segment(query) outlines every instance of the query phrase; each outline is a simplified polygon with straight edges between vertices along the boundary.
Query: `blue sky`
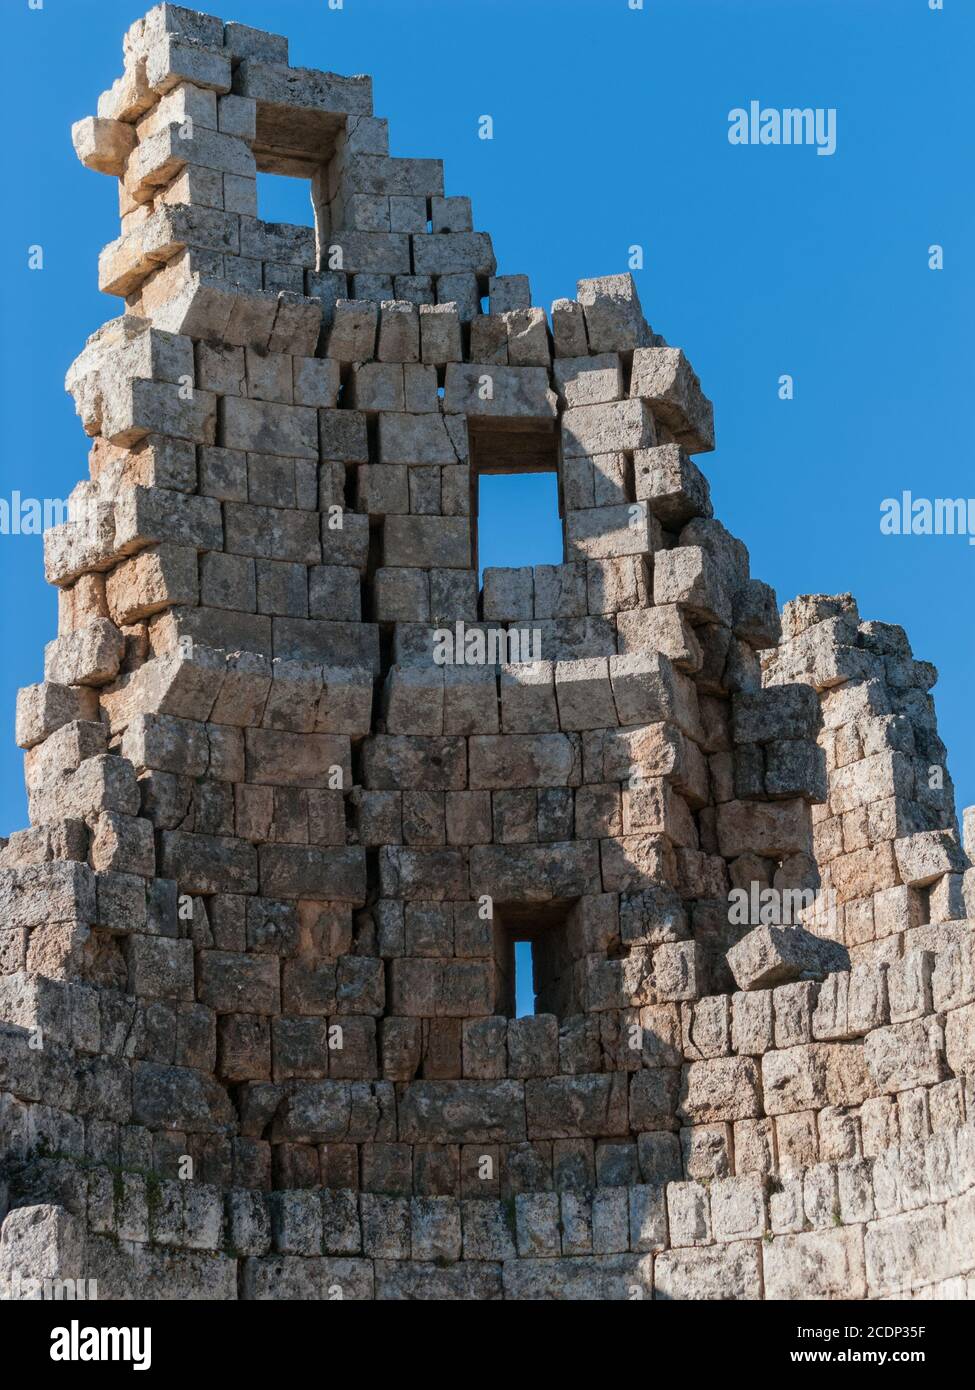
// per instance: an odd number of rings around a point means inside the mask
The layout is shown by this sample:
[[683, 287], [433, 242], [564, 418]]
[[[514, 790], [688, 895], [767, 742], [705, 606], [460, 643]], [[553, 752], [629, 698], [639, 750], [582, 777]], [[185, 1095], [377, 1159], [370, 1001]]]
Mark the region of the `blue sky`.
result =
[[[710, 477], [718, 516], [750, 546], [753, 573], [775, 585], [781, 603], [798, 592], [855, 592], [863, 617], [903, 623], [918, 655], [939, 666], [938, 712], [961, 805], [975, 801], [975, 756], [968, 728], [973, 662], [970, 610], [975, 551], [962, 537], [882, 537], [879, 503], [905, 489], [925, 497], [974, 495], [971, 412], [973, 360], [972, 55], [975, 5], [952, 0], [936, 13], [922, 0], [652, 0], [634, 12], [625, 0], [352, 0], [336, 11], [321, 0], [233, 0], [224, 16], [289, 35], [293, 64], [374, 74], [376, 113], [390, 117], [393, 154], [444, 157], [448, 192], [472, 196], [477, 227], [492, 232], [501, 272], [531, 274], [535, 304], [574, 294], [576, 278], [625, 270], [630, 246], [642, 245], [645, 265], [635, 276], [652, 327], [687, 352], [716, 408], [718, 450], [698, 459]], [[115, 182], [82, 169], [70, 147], [70, 128], [121, 70], [121, 33], [148, 6], [130, 0], [3, 0], [1, 59], [10, 120], [8, 198], [1, 230], [6, 266], [1, 345], [4, 442], [0, 496], [63, 497], [86, 471], [87, 443], [62, 384], [65, 369], [92, 333], [121, 303], [97, 292], [97, 254], [118, 232]], [[55, 593], [44, 584], [39, 539], [1, 535], [0, 834], [27, 823], [20, 754], [12, 742], [15, 689], [42, 677], [42, 645], [55, 633]], [[728, 112], [755, 99], [769, 107], [835, 107], [838, 150], [828, 158], [807, 147], [735, 147], [728, 143]], [[545, 482], [518, 479], [522, 491], [485, 518], [481, 559], [495, 564], [558, 560], [557, 538], [533, 521], [524, 492]], [[302, 186], [278, 180], [261, 210], [270, 218], [310, 220]], [[793, 401], [778, 399], [778, 380], [786, 372], [796, 380]], [[928, 246], [944, 245], [945, 270], [928, 269]], [[478, 117], [494, 116], [494, 140], [478, 140]], [[31, 245], [43, 246], [44, 270], [26, 269]]]

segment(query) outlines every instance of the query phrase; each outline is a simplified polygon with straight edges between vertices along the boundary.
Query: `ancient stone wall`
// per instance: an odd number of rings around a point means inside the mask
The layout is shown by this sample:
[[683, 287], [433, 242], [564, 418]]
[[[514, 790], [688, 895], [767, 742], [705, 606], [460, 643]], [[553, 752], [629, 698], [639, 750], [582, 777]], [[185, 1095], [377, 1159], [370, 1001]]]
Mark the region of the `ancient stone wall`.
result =
[[[577, 299], [534, 308], [526, 276], [502, 275], [466, 198], [446, 195], [439, 160], [391, 158], [368, 80], [288, 67], [285, 39], [161, 4], [125, 36], [125, 74], [73, 134], [83, 163], [118, 180], [123, 234], [101, 256], [100, 283], [125, 309], [88, 342], [66, 380], [93, 447], [71, 520], [46, 536], [46, 577], [59, 588], [59, 632], [17, 708], [32, 823], [0, 850], [0, 1216], [0, 1278], [12, 1298], [33, 1278], [96, 1278], [102, 1296], [177, 1298], [745, 1298], [965, 1296], [973, 1270], [975, 975], [964, 893], [974, 896], [929, 695], [934, 676], [895, 627], [860, 621], [850, 597], [797, 599], [780, 618], [772, 589], [750, 575], [747, 549], [713, 517], [707, 482], [691, 456], [713, 449], [712, 411], [686, 358], [648, 327], [629, 275], [579, 281]], [[478, 476], [547, 468], [557, 471], [566, 563], [477, 574]], [[258, 220], [257, 170], [308, 179], [315, 229]], [[537, 1013], [515, 1018], [514, 946], [531, 943]]]

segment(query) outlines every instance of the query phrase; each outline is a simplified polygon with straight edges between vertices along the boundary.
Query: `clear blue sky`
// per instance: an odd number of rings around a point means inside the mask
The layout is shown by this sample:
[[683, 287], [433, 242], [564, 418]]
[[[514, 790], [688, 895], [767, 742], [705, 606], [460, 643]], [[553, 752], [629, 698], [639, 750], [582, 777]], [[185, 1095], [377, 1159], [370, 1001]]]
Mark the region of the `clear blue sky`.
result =
[[[444, 157], [448, 192], [472, 196], [477, 227], [492, 232], [501, 272], [529, 272], [538, 305], [574, 293], [576, 278], [624, 270], [629, 246], [642, 244], [646, 267], [636, 275], [646, 315], [656, 330], [686, 350], [716, 408], [718, 450], [700, 459], [710, 477], [717, 513], [750, 546], [753, 573], [775, 585], [781, 603], [798, 592], [854, 591], [863, 616], [905, 624], [917, 654], [939, 666], [938, 709], [961, 805], [975, 801], [970, 691], [975, 670], [970, 612], [975, 549], [959, 538], [881, 537], [880, 500], [908, 488], [917, 496], [975, 495], [971, 414], [973, 359], [972, 53], [975, 49], [975, 4], [951, 0], [937, 13], [921, 0], [652, 0], [636, 12], [623, 0], [352, 0], [336, 12], [321, 0], [228, 0], [226, 17], [289, 35], [293, 64], [374, 74], [376, 113], [390, 117], [393, 154]], [[64, 370], [91, 334], [121, 303], [97, 291], [96, 255], [118, 232], [115, 183], [80, 167], [68, 131], [121, 70], [121, 33], [148, 5], [135, 0], [47, 0], [36, 12], [23, 0], [3, 0], [1, 58], [8, 115], [2, 354], [3, 430], [1, 496], [64, 497], [86, 470], [87, 443], [62, 384]], [[42, 647], [55, 631], [55, 595], [44, 583], [39, 539], [1, 535], [3, 677], [0, 687], [0, 834], [26, 824], [20, 755], [12, 741], [15, 691], [42, 676]], [[809, 148], [736, 148], [728, 143], [728, 112], [755, 99], [769, 107], [836, 107], [839, 148], [827, 159]], [[510, 564], [561, 558], [521, 500], [485, 521], [482, 560]], [[266, 216], [310, 220], [299, 185], [278, 190]], [[927, 247], [945, 245], [945, 271], [927, 269]], [[43, 245], [44, 270], [27, 271], [27, 247]], [[494, 116], [495, 140], [477, 139], [478, 116]], [[795, 376], [795, 400], [778, 400], [778, 378]]]

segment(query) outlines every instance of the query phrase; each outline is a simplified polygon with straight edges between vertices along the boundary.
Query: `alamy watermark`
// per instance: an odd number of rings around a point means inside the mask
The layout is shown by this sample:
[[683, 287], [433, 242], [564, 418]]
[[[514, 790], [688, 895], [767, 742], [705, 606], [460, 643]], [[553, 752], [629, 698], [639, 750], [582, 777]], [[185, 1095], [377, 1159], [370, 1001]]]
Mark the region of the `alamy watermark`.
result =
[[12, 1301], [96, 1301], [98, 1297], [97, 1280], [54, 1277], [25, 1277], [17, 1269], [3, 1285], [3, 1298]]
[[880, 532], [885, 535], [932, 535], [967, 536], [969, 545], [975, 545], [975, 498], [917, 498], [909, 491], [904, 491], [899, 498], [886, 498], [881, 502]]
[[837, 897], [834, 889], [792, 888], [781, 889], [764, 885], [758, 881], [753, 881], [746, 887], [740, 887], [730, 890], [728, 896], [728, 919], [730, 924], [744, 926], [802, 926], [826, 932], [834, 932], [837, 924]]
[[498, 665], [541, 661], [541, 628], [466, 627], [464, 620], [458, 620], [452, 628], [438, 628], [433, 631], [433, 662], [437, 665]]
[[96, 1326], [82, 1326], [78, 1320], [73, 1320], [66, 1326], [55, 1327], [51, 1332], [50, 1360], [55, 1361], [88, 1362], [131, 1362], [133, 1371], [148, 1370], [151, 1366], [151, 1327], [125, 1326], [118, 1327]]
[[8, 498], [0, 496], [0, 535], [39, 536], [52, 527], [62, 524], [70, 520], [81, 520], [74, 505], [61, 498], [47, 498], [41, 499], [23, 496], [19, 490], [13, 490]]
[[751, 100], [747, 108], [735, 108], [728, 113], [729, 128], [728, 139], [732, 145], [800, 145], [815, 146], [819, 156], [832, 156], [837, 148], [837, 108], [763, 108], [759, 100]]

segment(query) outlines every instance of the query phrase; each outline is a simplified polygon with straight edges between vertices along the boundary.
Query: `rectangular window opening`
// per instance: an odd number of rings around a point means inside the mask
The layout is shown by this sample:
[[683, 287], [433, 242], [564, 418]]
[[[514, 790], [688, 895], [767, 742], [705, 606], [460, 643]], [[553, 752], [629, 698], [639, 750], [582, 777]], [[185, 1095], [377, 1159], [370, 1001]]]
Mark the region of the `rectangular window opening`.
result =
[[564, 542], [558, 476], [557, 438], [554, 433], [500, 429], [471, 431], [472, 539], [481, 578], [485, 567], [515, 568], [564, 562]]
[[307, 177], [257, 172], [257, 215], [260, 220], [267, 223], [282, 223], [296, 226], [315, 227], [315, 217], [311, 180]]
[[533, 904], [530, 911], [523, 906], [507, 908], [501, 915], [495, 908], [495, 958], [498, 975], [498, 1011], [512, 1018], [538, 1014], [551, 1014], [562, 1018], [574, 1011], [573, 960], [569, 952], [566, 927], [570, 903]]

